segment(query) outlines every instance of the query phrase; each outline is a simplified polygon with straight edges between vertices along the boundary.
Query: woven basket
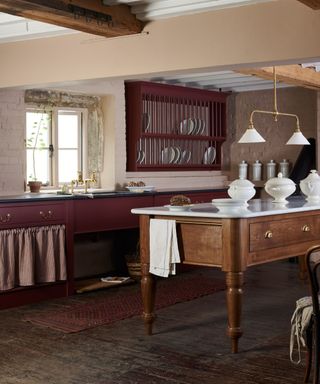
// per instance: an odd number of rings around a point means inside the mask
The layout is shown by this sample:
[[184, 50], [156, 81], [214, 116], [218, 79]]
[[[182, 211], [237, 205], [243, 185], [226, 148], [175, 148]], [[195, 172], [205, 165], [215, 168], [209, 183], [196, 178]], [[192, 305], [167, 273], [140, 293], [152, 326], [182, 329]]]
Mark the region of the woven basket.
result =
[[132, 279], [137, 280], [141, 280], [141, 263], [139, 262], [128, 262], [127, 260], [127, 265], [129, 274]]

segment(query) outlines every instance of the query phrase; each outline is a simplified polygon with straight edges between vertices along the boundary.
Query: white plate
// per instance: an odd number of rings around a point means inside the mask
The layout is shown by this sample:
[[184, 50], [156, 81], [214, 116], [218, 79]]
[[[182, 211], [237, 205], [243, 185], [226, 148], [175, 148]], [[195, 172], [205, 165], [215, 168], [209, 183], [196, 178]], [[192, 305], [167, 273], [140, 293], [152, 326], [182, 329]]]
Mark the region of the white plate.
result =
[[189, 150], [183, 150], [181, 154], [181, 158], [180, 161], [182, 164], [186, 164], [190, 162], [191, 156], [191, 151]]
[[199, 135], [203, 135], [205, 129], [205, 125], [206, 125], [205, 121], [201, 119], [199, 119], [200, 123], [200, 127], [198, 133]]
[[212, 204], [222, 213], [233, 213], [241, 211], [246, 209], [248, 204], [245, 202], [241, 200], [235, 200], [228, 198], [224, 198], [222, 199], [214, 199], [212, 200]]
[[207, 149], [204, 154], [203, 159], [203, 163], [206, 164], [212, 164], [214, 161], [216, 157], [216, 149], [212, 146], [208, 148]]
[[246, 206], [245, 202], [242, 200], [237, 200], [229, 198], [221, 198], [219, 199], [213, 199], [212, 202], [215, 206], [220, 207], [235, 207]]
[[141, 164], [141, 162], [142, 164], [145, 158], [145, 152], [143, 150], [139, 150], [137, 154], [137, 163]]
[[168, 208], [171, 211], [181, 212], [182, 211], [187, 211], [191, 206], [192, 208], [193, 204], [189, 204], [189, 205], [176, 206], [170, 205], [165, 205], [164, 207]]
[[173, 148], [175, 152], [175, 156], [173, 160], [173, 163], [176, 164], [180, 162], [181, 154], [181, 149], [178, 147], [171, 147]]
[[131, 187], [127, 186], [126, 189], [127, 189], [131, 192], [139, 193], [140, 192], [150, 192], [154, 190], [156, 188], [153, 186], [133, 186]]
[[172, 147], [165, 147], [161, 152], [161, 160], [163, 164], [171, 164], [174, 162], [176, 155], [176, 150]]
[[189, 118], [181, 121], [180, 126], [180, 133], [184, 135], [189, 135], [193, 132], [195, 127], [195, 123], [193, 119]]
[[146, 113], [143, 113], [142, 116], [142, 131], [144, 132], [148, 132], [148, 131], [150, 127], [150, 114]]

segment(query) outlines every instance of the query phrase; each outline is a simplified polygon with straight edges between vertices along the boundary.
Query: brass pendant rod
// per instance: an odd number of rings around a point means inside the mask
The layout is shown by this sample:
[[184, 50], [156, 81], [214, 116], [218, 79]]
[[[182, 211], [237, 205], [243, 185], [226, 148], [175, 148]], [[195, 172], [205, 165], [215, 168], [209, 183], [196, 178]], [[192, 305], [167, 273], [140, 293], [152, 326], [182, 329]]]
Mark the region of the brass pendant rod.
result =
[[286, 113], [279, 112], [277, 106], [276, 82], [276, 69], [277, 68], [273, 67], [273, 73], [274, 93], [274, 111], [257, 110], [253, 110], [250, 115], [249, 124], [249, 128], [253, 128], [254, 127], [253, 122], [253, 115], [256, 113], [269, 114], [273, 115], [274, 119], [274, 121], [277, 121], [277, 117], [280, 115], [281, 116], [285, 116], [294, 117], [296, 120], [296, 130], [294, 131], [299, 132], [300, 130], [300, 125], [298, 116], [294, 114]]
[[[274, 90], [274, 110], [277, 114], [278, 111], [277, 106], [277, 102], [276, 85], [276, 69], [274, 65], [273, 68], [273, 74]], [[276, 120], [276, 114], [275, 116], [275, 122]]]

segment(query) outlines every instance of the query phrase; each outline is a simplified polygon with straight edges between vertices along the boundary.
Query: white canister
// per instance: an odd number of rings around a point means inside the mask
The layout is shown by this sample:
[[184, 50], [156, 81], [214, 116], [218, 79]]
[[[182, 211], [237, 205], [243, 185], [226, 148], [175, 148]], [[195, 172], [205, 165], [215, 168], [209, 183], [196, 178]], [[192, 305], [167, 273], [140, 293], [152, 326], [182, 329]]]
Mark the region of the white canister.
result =
[[242, 160], [240, 164], [239, 165], [239, 179], [247, 179], [248, 167], [248, 165], [245, 160]]
[[276, 173], [276, 162], [275, 164], [274, 160], [269, 160], [271, 161], [267, 163], [267, 179], [269, 180], [271, 178], [275, 177]]
[[290, 165], [288, 161], [285, 159], [283, 159], [279, 164], [281, 174], [282, 172], [283, 177], [289, 177], [289, 169]]
[[262, 163], [258, 160], [257, 160], [253, 163], [252, 168], [252, 177], [253, 181], [260, 181], [262, 178]]

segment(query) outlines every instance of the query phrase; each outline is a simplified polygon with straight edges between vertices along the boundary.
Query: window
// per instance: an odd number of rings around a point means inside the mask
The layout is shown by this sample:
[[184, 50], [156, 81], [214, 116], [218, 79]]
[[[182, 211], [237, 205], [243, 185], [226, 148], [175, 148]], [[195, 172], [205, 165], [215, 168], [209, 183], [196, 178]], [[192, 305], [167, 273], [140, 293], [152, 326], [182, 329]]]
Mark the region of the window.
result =
[[40, 180], [45, 185], [57, 187], [64, 183], [70, 183], [70, 181], [77, 178], [79, 170], [84, 174], [84, 135], [85, 131], [84, 126], [84, 110], [76, 109], [69, 110], [65, 109], [54, 108], [51, 110], [46, 110], [28, 109], [26, 113], [26, 142], [27, 174], [27, 180]]

